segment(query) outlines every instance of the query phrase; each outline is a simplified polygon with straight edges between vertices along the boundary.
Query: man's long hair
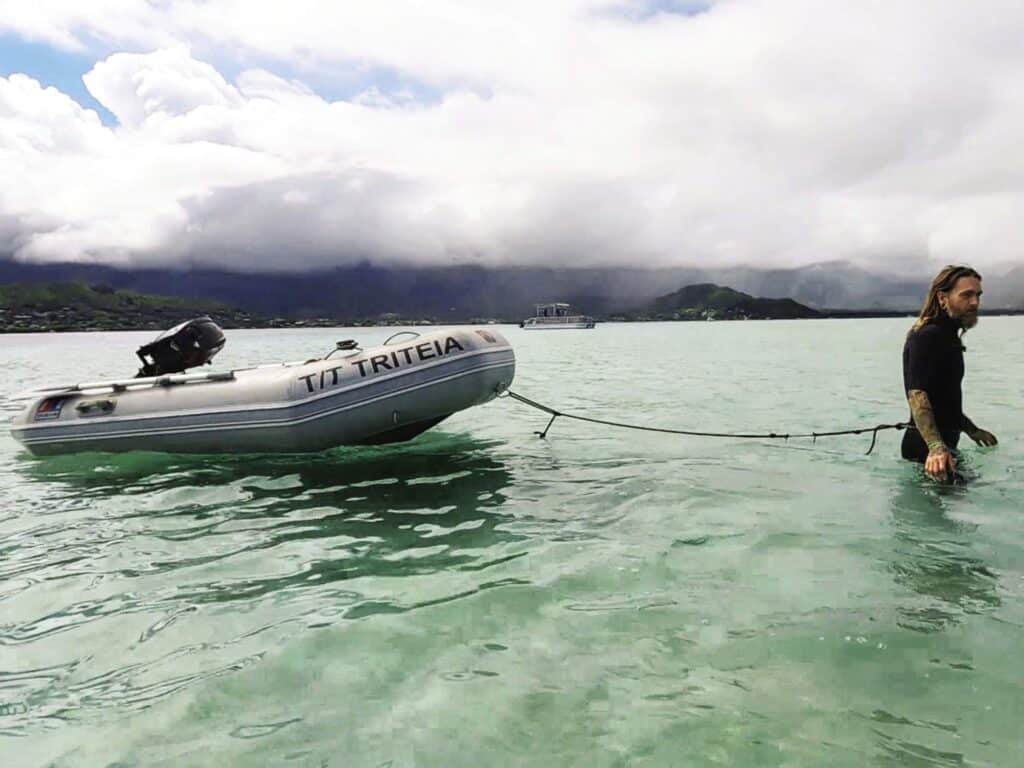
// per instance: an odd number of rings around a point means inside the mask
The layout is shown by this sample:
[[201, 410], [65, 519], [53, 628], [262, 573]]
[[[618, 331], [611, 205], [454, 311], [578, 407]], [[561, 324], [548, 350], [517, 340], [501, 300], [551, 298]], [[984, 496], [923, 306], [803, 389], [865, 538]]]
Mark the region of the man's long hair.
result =
[[934, 322], [944, 313], [939, 300], [939, 294], [951, 291], [959, 279], [966, 277], [974, 278], [980, 281], [982, 279], [980, 274], [972, 268], [964, 265], [948, 265], [941, 270], [933, 280], [919, 316], [907, 335], [912, 334], [926, 325]]

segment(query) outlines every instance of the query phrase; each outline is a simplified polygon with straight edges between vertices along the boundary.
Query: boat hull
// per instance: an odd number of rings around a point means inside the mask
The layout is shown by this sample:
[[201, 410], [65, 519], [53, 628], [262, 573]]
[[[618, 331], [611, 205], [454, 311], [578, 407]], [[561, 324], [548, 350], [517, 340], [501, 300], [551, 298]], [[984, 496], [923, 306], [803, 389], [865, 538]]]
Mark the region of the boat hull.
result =
[[586, 322], [560, 323], [533, 323], [527, 322], [522, 325], [523, 330], [547, 330], [570, 329], [591, 329], [595, 327], [595, 323], [591, 320]]
[[425, 334], [409, 342], [358, 350], [344, 357], [234, 371], [217, 379], [173, 377], [138, 384], [84, 385], [71, 391], [42, 393], [15, 419], [11, 434], [36, 456], [86, 451], [118, 452], [140, 450], [180, 453], [285, 453], [317, 451], [340, 445], [376, 444], [410, 439], [455, 412], [487, 402], [511, 385], [515, 370], [514, 352], [508, 343], [496, 330], [459, 330]]

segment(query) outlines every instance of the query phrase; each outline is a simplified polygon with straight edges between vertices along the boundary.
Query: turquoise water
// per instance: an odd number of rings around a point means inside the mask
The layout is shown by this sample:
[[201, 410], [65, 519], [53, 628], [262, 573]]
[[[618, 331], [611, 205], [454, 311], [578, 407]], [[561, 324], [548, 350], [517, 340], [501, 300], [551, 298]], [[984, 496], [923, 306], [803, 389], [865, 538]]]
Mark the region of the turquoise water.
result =
[[[898, 432], [884, 432], [870, 457], [866, 436], [782, 442], [692, 438], [617, 430], [560, 420], [542, 442], [545, 415], [507, 399], [462, 412], [408, 445], [282, 457], [189, 457], [148, 454], [31, 458], [3, 431], [0, 445], [0, 765], [11, 766], [806, 766], [1010, 766], [1024, 764], [1021, 644], [1024, 613], [1022, 318], [986, 318], [967, 338], [966, 408], [975, 421], [1000, 436], [996, 450], [965, 446], [964, 461], [974, 479], [967, 487], [938, 487], [898, 458]], [[602, 418], [697, 430], [804, 431], [902, 421], [900, 347], [909, 320], [878, 320], [601, 325], [595, 331], [529, 332], [502, 327], [518, 353], [515, 391], [556, 407]], [[154, 334], [106, 333], [0, 336], [0, 408], [17, 412], [8, 395], [33, 386], [134, 373], [134, 349]], [[342, 337], [377, 343], [396, 329], [231, 331], [217, 368], [320, 356]]]

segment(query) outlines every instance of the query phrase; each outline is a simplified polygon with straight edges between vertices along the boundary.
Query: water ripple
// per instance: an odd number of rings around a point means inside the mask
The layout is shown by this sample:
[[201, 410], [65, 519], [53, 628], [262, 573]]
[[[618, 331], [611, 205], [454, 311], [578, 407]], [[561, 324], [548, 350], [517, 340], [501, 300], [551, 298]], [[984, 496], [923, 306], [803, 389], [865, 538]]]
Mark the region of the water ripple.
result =
[[[682, 753], [724, 765], [1014, 765], [1019, 752], [1017, 639], [1024, 622], [1024, 537], [1019, 409], [991, 406], [1015, 401], [1017, 363], [981, 359], [989, 324], [972, 343], [972, 380], [972, 416], [998, 426], [1000, 449], [964, 451], [976, 479], [965, 488], [939, 489], [898, 460], [898, 440], [883, 434], [870, 457], [863, 439], [776, 443], [637, 434], [560, 421], [544, 441], [531, 435], [546, 419], [507, 400], [456, 415], [411, 443], [292, 456], [81, 455], [34, 459], [0, 434], [0, 751], [30, 765], [121, 765], [412, 764], [423, 754], [435, 765], [576, 763], [677, 764]], [[898, 359], [905, 323], [610, 324], [589, 335], [517, 335], [518, 390], [565, 410], [686, 428], [823, 427], [902, 418]], [[69, 359], [114, 368], [111, 341], [130, 357], [139, 335], [49, 335], [0, 344], [0, 389], [58, 377]], [[241, 332], [238, 361], [293, 353], [297, 340], [332, 341], [335, 331]], [[1006, 326], [1002, 351], [1017, 349], [1018, 325]]]

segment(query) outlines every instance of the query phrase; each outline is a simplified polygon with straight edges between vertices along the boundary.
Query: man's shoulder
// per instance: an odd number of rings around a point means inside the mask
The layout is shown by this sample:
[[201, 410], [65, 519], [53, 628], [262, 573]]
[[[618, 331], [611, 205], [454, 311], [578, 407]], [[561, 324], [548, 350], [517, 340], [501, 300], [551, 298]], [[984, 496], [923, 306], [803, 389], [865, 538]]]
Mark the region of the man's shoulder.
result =
[[928, 323], [912, 331], [908, 335], [908, 341], [912, 339], [920, 339], [945, 338], [948, 334], [946, 329], [935, 323]]
[[905, 342], [905, 349], [911, 350], [928, 348], [936, 345], [942, 342], [945, 338], [944, 329], [933, 323], [929, 323], [911, 331], [908, 335]]

